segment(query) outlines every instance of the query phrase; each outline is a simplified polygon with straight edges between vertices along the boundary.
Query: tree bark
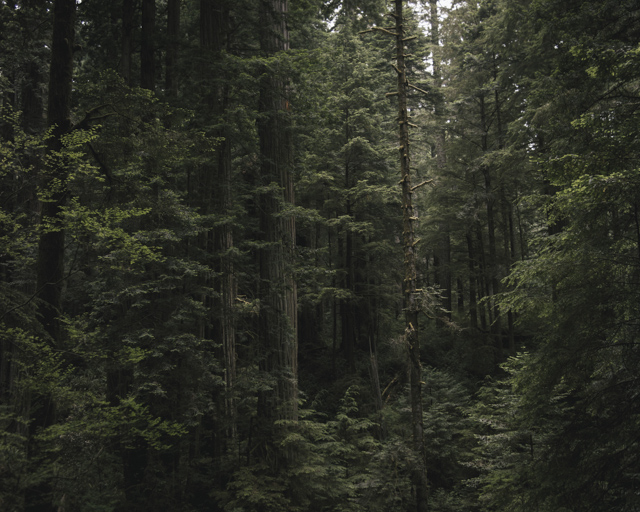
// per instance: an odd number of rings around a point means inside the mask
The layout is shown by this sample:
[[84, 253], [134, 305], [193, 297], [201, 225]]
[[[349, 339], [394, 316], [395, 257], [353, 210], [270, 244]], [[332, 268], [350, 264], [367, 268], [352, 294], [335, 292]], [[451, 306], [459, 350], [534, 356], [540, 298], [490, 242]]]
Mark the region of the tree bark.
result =
[[395, 14], [396, 58], [398, 105], [399, 144], [402, 192], [404, 264], [403, 301], [405, 322], [405, 340], [409, 353], [410, 398], [411, 403], [413, 447], [417, 457], [416, 467], [411, 471], [416, 500], [416, 512], [423, 512], [427, 511], [427, 475], [423, 420], [420, 344], [418, 333], [418, 315], [419, 311], [418, 300], [416, 260], [416, 243], [414, 224], [416, 220], [412, 199], [411, 172], [409, 150], [409, 121], [407, 101], [407, 92], [408, 86], [405, 62], [405, 36], [403, 10], [403, 0], [395, 0]]
[[134, 0], [123, 0], [122, 9], [122, 31], [121, 50], [122, 52], [120, 64], [120, 73], [127, 85], [131, 86], [132, 70], [132, 63], [131, 58], [133, 50], [134, 13]]
[[141, 60], [141, 67], [140, 84], [142, 88], [155, 91], [155, 25], [156, 9], [155, 0], [142, 0], [142, 18], [141, 41], [141, 50], [140, 54]]
[[[435, 133], [434, 151], [438, 176], [442, 176], [446, 170], [445, 131], [443, 120], [444, 108], [444, 99], [441, 92], [442, 83], [439, 46], [440, 42], [439, 33], [439, 20], [437, 0], [429, 0], [430, 13], [431, 40], [434, 93], [434, 114], [438, 124]], [[438, 283], [442, 289], [444, 309], [447, 311], [446, 315], [450, 320], [452, 316], [453, 281], [451, 259], [451, 231], [449, 222], [447, 218], [440, 224], [441, 228], [440, 248], [438, 260], [440, 264]], [[444, 206], [446, 208], [448, 201], [445, 197]]]
[[[67, 171], [65, 164], [60, 158], [54, 157], [49, 168], [45, 169], [43, 187], [50, 195], [42, 202], [41, 213], [41, 226], [51, 223], [52, 229], [47, 229], [40, 235], [37, 262], [37, 296], [40, 301], [39, 310], [41, 321], [53, 344], [58, 342], [61, 334], [59, 316], [61, 312], [62, 284], [64, 273], [64, 253], [65, 235], [60, 216], [67, 197], [66, 185]], [[54, 7], [54, 24], [50, 72], [48, 110], [48, 124], [53, 130], [53, 136], [48, 140], [48, 153], [59, 153], [63, 148], [61, 137], [71, 129], [70, 113], [73, 72], [73, 43], [75, 35], [75, 0], [56, 0]]]
[[489, 295], [489, 287], [487, 283], [487, 267], [484, 244], [484, 239], [482, 229], [480, 222], [476, 221], [474, 224], [477, 244], [477, 250], [475, 253], [477, 256], [476, 262], [477, 274], [477, 281], [478, 301], [477, 306], [480, 319], [480, 324], [483, 332], [488, 332], [488, 327], [492, 322], [491, 312], [490, 308], [484, 308], [483, 299]]
[[[480, 169], [484, 178], [486, 203], [489, 256], [488, 268], [489, 274], [487, 281], [489, 288], [489, 295], [491, 299], [491, 310], [493, 314], [491, 325], [491, 332], [493, 336], [496, 357], [496, 361], [501, 361], [503, 358], [503, 346], [500, 308], [499, 308], [496, 297], [499, 292], [499, 283], [496, 238], [495, 215], [495, 194], [493, 186], [491, 173], [489, 167], [483, 164]], [[488, 139], [489, 125], [487, 117], [485, 97], [482, 94], [479, 99], [480, 105], [480, 121], [482, 133], [482, 138], [481, 143], [482, 149], [485, 153], [489, 151]]]
[[[348, 291], [349, 297], [345, 298], [340, 301], [341, 324], [342, 330], [341, 345], [347, 364], [348, 371], [355, 373], [356, 321], [354, 299], [355, 289], [354, 250], [354, 236], [352, 231], [348, 227], [344, 232], [345, 241], [344, 248], [344, 277], [343, 288]], [[347, 151], [345, 165], [345, 190], [349, 190], [351, 186], [350, 165], [349, 153]], [[345, 109], [346, 141], [347, 145], [351, 138], [349, 123], [349, 110]], [[345, 212], [348, 217], [352, 216], [352, 206], [350, 198], [347, 198]]]
[[[233, 227], [230, 221], [220, 223], [213, 234], [213, 252], [215, 256], [215, 272], [219, 275], [214, 284], [217, 294], [211, 305], [213, 332], [213, 336], [221, 342], [221, 356], [224, 363], [224, 375], [226, 391], [223, 414], [228, 428], [227, 437], [232, 440], [236, 434], [236, 406], [234, 398], [234, 388], [236, 376], [236, 331], [233, 309], [237, 294], [237, 282], [234, 273], [234, 263], [232, 253], [234, 245]], [[209, 102], [211, 107], [210, 116], [221, 127], [213, 130], [213, 135], [220, 141], [217, 147], [217, 158], [203, 169], [206, 175], [202, 181], [205, 187], [202, 210], [207, 213], [214, 213], [222, 218], [229, 215], [232, 206], [232, 180], [231, 147], [226, 119], [229, 99], [229, 87], [220, 80], [208, 80], [207, 85]], [[225, 0], [200, 0], [200, 45], [207, 53], [211, 66], [206, 68], [207, 78], [212, 76], [216, 67], [221, 65], [221, 56], [227, 42], [229, 30], [229, 8]], [[223, 452], [221, 445], [217, 451]]]
[[477, 274], [476, 267], [477, 267], [473, 242], [473, 237], [471, 231], [467, 231], [466, 235], [468, 255], [469, 281], [469, 312], [470, 324], [473, 329], [477, 330], [479, 326], [478, 323], [477, 297], [476, 285], [477, 283]]
[[178, 85], [176, 69], [178, 58], [178, 46], [180, 31], [180, 0], [168, 0], [167, 11], [167, 47], [165, 59], [165, 84], [166, 94], [171, 97], [177, 97], [178, 91]]
[[[295, 222], [292, 215], [282, 215], [283, 205], [294, 205], [293, 179], [291, 172], [292, 159], [287, 81], [282, 70], [269, 68], [265, 64], [260, 83], [258, 130], [261, 160], [260, 164], [261, 186], [269, 188], [259, 193], [260, 215], [260, 226], [264, 243], [259, 253], [260, 287], [259, 294], [261, 305], [259, 320], [259, 340], [262, 353], [261, 369], [275, 379], [275, 389], [262, 393], [259, 399], [259, 414], [268, 426], [279, 420], [297, 420], [298, 383], [297, 366], [297, 295], [293, 272], [293, 263], [295, 240]], [[261, 0], [260, 5], [260, 46], [263, 56], [268, 57], [289, 49], [288, 34], [285, 17], [288, 5], [287, 0]]]
[[[65, 232], [62, 224], [61, 213], [67, 198], [66, 181], [68, 172], [64, 162], [58, 155], [63, 149], [62, 137], [71, 129], [70, 115], [73, 72], [73, 50], [75, 30], [76, 0], [56, 0], [54, 6], [54, 17], [52, 38], [47, 121], [52, 130], [52, 136], [49, 140], [47, 150], [52, 157], [50, 166], [43, 170], [43, 189], [48, 195], [41, 208], [41, 226], [43, 230], [40, 236], [36, 263], [38, 311], [43, 326], [49, 337], [48, 341], [54, 348], [59, 346], [62, 336], [62, 326], [60, 318], [62, 310], [62, 291], [64, 275], [64, 258]], [[28, 457], [33, 457], [37, 449], [33, 436], [36, 431], [52, 426], [55, 419], [55, 408], [51, 395], [32, 396], [31, 417], [29, 428]], [[51, 481], [47, 479], [26, 489], [25, 512], [50, 512], [54, 510]]]
[[[513, 232], [513, 225], [511, 207], [510, 203], [507, 198], [504, 189], [501, 188], [500, 192], [501, 200], [501, 213], [502, 217], [504, 248], [504, 257], [505, 267], [508, 273], [515, 258], [515, 238]], [[506, 311], [507, 321], [507, 345], [510, 354], [515, 354], [515, 335], [514, 314], [510, 309]]]

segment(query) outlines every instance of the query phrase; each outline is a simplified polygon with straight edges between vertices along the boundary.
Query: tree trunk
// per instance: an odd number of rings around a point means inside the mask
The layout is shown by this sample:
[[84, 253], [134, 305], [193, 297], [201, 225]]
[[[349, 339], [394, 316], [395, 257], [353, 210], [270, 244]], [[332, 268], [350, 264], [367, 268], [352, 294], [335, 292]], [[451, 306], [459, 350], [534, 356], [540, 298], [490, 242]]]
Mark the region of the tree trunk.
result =
[[41, 97], [39, 91], [44, 81], [44, 76], [38, 63], [34, 60], [26, 63], [25, 76], [22, 86], [21, 99], [22, 97], [23, 128], [29, 133], [39, 133], [43, 127], [43, 102]]
[[[447, 163], [446, 159], [445, 144], [446, 139], [443, 120], [444, 108], [444, 99], [440, 90], [442, 85], [439, 44], [439, 18], [437, 0], [429, 0], [430, 14], [431, 39], [434, 95], [434, 112], [437, 124], [435, 135], [434, 151], [436, 162], [437, 174], [441, 176], [445, 173]], [[442, 289], [444, 309], [447, 311], [446, 316], [451, 320], [453, 306], [452, 302], [453, 294], [453, 283], [451, 259], [451, 238], [449, 221], [445, 218], [440, 225], [442, 233], [439, 253], [440, 271], [439, 284]], [[445, 198], [443, 206], [447, 207], [448, 200]]]
[[134, 0], [123, 0], [122, 9], [122, 35], [121, 48], [122, 54], [120, 64], [120, 73], [127, 85], [131, 86], [132, 70], [132, 65], [131, 58], [133, 50], [134, 15]]
[[142, 88], [155, 91], [155, 25], [156, 9], [155, 0], [142, 0], [142, 19], [141, 42], [141, 50], [140, 54], [141, 60], [141, 67], [140, 84]]
[[[510, 204], [503, 189], [501, 187], [501, 210], [503, 230], [504, 250], [504, 257], [505, 267], [509, 273], [515, 256], [515, 240], [513, 234], [513, 224], [511, 214]], [[510, 309], [506, 311], [507, 321], [507, 345], [510, 354], [515, 354], [515, 334], [514, 317], [513, 313]]]
[[[275, 379], [275, 389], [261, 393], [258, 413], [267, 428], [274, 429], [273, 421], [282, 420], [297, 420], [298, 387], [297, 382], [297, 295], [293, 272], [293, 263], [295, 240], [295, 222], [293, 216], [281, 214], [283, 205], [294, 205], [293, 179], [291, 174], [292, 156], [287, 80], [282, 70], [264, 65], [260, 85], [258, 128], [261, 160], [260, 165], [261, 185], [270, 189], [260, 192], [258, 200], [260, 205], [260, 228], [265, 242], [259, 252], [260, 290], [259, 340], [261, 351], [261, 369]], [[287, 0], [263, 0], [260, 4], [260, 47], [265, 58], [289, 49], [288, 34], [285, 18], [287, 7]]]
[[[355, 293], [354, 285], [355, 271], [354, 273], [353, 242], [353, 233], [349, 228], [345, 229], [344, 276], [344, 281], [343, 288], [348, 291], [349, 297], [341, 300], [340, 306], [342, 333], [342, 348], [347, 364], [348, 371], [354, 373], [355, 369], [356, 322], [354, 299], [353, 297]], [[347, 217], [352, 215], [350, 200], [347, 198], [346, 213]], [[348, 181], [349, 175], [347, 162], [347, 182], [346, 187], [349, 188]]]
[[403, 9], [403, 0], [395, 0], [395, 25], [398, 108], [399, 142], [402, 194], [404, 265], [403, 302], [405, 321], [405, 340], [409, 353], [410, 399], [411, 403], [413, 447], [417, 457], [416, 467], [412, 471], [412, 479], [415, 492], [417, 512], [425, 512], [427, 508], [427, 475], [423, 420], [420, 345], [418, 333], [418, 315], [419, 311], [417, 285], [416, 254], [416, 242], [414, 227], [415, 215], [413, 206], [409, 149], [409, 122], [407, 100], [407, 81], [404, 50], [405, 40]]
[[167, 11], [167, 47], [165, 61], [165, 84], [166, 94], [171, 97], [177, 97], [178, 91], [178, 83], [177, 79], [176, 66], [178, 58], [178, 46], [180, 31], [180, 0], [168, 0]]
[[[62, 307], [62, 290], [64, 275], [64, 256], [65, 232], [62, 225], [61, 214], [67, 198], [66, 182], [67, 170], [64, 162], [61, 158], [53, 156], [51, 165], [44, 169], [42, 189], [47, 193], [47, 200], [42, 202], [41, 217], [41, 226], [50, 225], [50, 229], [43, 230], [40, 236], [36, 263], [38, 311], [43, 326], [49, 337], [49, 343], [54, 347], [59, 346], [62, 336], [62, 326], [60, 318]], [[54, 18], [52, 39], [47, 122], [53, 131], [47, 147], [49, 154], [54, 155], [63, 149], [62, 138], [71, 128], [70, 114], [73, 73], [73, 50], [75, 31], [76, 0], [56, 0], [54, 6]], [[29, 428], [28, 456], [33, 457], [37, 449], [33, 436], [36, 431], [52, 426], [55, 419], [55, 408], [51, 395], [39, 395], [32, 397], [31, 420]], [[25, 497], [25, 511], [32, 512], [54, 511], [51, 480], [46, 479], [27, 489]]]
[[[64, 275], [64, 254], [65, 234], [61, 224], [61, 211], [66, 202], [67, 193], [66, 188], [67, 170], [63, 161], [59, 158], [52, 158], [52, 164], [44, 171], [43, 182], [43, 190], [47, 191], [47, 200], [42, 202], [41, 211], [41, 225], [49, 223], [54, 227], [45, 231], [40, 235], [37, 263], [37, 296], [40, 301], [39, 308], [42, 323], [54, 346], [60, 340], [61, 332], [59, 316], [61, 312], [62, 283]], [[49, 153], [56, 153], [61, 151], [63, 147], [61, 137], [71, 129], [70, 115], [73, 72], [73, 44], [75, 33], [75, 0], [56, 0], [54, 7], [54, 23], [49, 86], [48, 125], [53, 128], [53, 136], [49, 139], [48, 148]]]
[[480, 324], [484, 333], [488, 332], [488, 325], [492, 324], [491, 310], [488, 311], [483, 304], [482, 300], [489, 295], [489, 291], [487, 273], [487, 265], [485, 255], [484, 242], [482, 228], [479, 222], [475, 222], [475, 231], [477, 243], [477, 261], [476, 259], [478, 272], [477, 273], [478, 278], [477, 282], [478, 300], [477, 306], [480, 319]]
[[[213, 130], [213, 136], [220, 140], [217, 149], [217, 159], [204, 167], [204, 195], [200, 206], [206, 214], [214, 213], [221, 218], [228, 216], [232, 206], [232, 179], [231, 146], [226, 120], [229, 97], [229, 87], [220, 80], [216, 68], [221, 66], [221, 55], [228, 37], [229, 12], [227, 4], [224, 0], [200, 0], [200, 45], [208, 53], [207, 61], [211, 63], [205, 69], [209, 103], [211, 107], [210, 116], [214, 123], [222, 127]], [[229, 219], [216, 227], [213, 237], [213, 252], [215, 256], [215, 272], [219, 275], [214, 284], [218, 297], [212, 301], [211, 307], [214, 338], [221, 341], [221, 357], [224, 362], [224, 375], [226, 391], [223, 414], [228, 429], [226, 433], [227, 439], [234, 439], [236, 435], [236, 406], [234, 398], [234, 388], [236, 376], [236, 333], [233, 309], [237, 294], [237, 282], [235, 277], [232, 250], [234, 246], [233, 227]], [[216, 452], [222, 453], [224, 449], [220, 442]], [[211, 75], [217, 78], [210, 80]]]
[[503, 357], [503, 347], [501, 327], [501, 316], [496, 297], [499, 292], [499, 282], [496, 240], [495, 213], [494, 207], [495, 201], [490, 171], [487, 167], [483, 166], [482, 170], [485, 180], [487, 219], [487, 224], [489, 248], [489, 259], [488, 268], [489, 274], [488, 283], [490, 287], [489, 292], [493, 314], [493, 318], [491, 330], [494, 339], [497, 361], [501, 361]]
[[[499, 292], [499, 283], [496, 238], [495, 215], [495, 196], [490, 169], [487, 165], [482, 165], [480, 169], [484, 178], [486, 202], [487, 222], [489, 253], [488, 271], [489, 275], [487, 281], [489, 288], [489, 294], [491, 301], [491, 310], [493, 314], [491, 325], [491, 331], [494, 339], [494, 343], [497, 361], [503, 360], [503, 349], [501, 319], [500, 311], [496, 297]], [[483, 152], [487, 153], [489, 149], [488, 142], [488, 135], [489, 125], [487, 117], [485, 97], [482, 94], [479, 99], [480, 103], [480, 119], [482, 134], [482, 139], [481, 143]]]
[[467, 231], [466, 235], [468, 254], [469, 282], [469, 309], [470, 325], [475, 330], [479, 329], [478, 328], [477, 292], [476, 287], [477, 281], [476, 260], [473, 241], [473, 237], [471, 232]]

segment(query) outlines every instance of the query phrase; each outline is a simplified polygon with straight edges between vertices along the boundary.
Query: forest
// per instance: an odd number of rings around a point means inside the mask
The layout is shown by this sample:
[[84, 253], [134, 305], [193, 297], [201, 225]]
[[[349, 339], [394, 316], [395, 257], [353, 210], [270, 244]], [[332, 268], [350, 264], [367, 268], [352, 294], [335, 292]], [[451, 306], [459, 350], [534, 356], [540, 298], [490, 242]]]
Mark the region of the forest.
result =
[[0, 511], [17, 512], [639, 512], [640, 503], [640, 1], [623, 0], [1, 0], [0, 13]]

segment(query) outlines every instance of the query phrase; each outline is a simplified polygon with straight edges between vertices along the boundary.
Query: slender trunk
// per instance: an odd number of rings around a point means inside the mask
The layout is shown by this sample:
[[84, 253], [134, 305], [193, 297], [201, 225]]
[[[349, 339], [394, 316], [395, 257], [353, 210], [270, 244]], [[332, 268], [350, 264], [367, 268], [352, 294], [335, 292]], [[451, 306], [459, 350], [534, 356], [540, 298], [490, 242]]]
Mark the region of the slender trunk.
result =
[[481, 301], [489, 295], [487, 273], [487, 265], [485, 255], [484, 242], [482, 230], [480, 223], [476, 221], [475, 226], [476, 238], [478, 247], [476, 252], [477, 256], [477, 266], [478, 270], [477, 274], [478, 278], [478, 284], [477, 288], [478, 292], [478, 312], [480, 319], [480, 324], [483, 332], [488, 332], [488, 324], [492, 323], [491, 309], [488, 312]]
[[451, 320], [452, 318], [453, 302], [453, 281], [451, 269], [451, 245], [450, 226], [448, 221], [445, 221], [443, 228], [444, 230], [442, 242], [443, 278], [444, 308], [446, 311], [445, 315]]
[[[349, 371], [355, 372], [355, 346], [356, 340], [355, 315], [353, 298], [349, 297], [341, 301], [342, 347]], [[352, 296], [354, 292], [353, 246], [353, 234], [348, 228], [345, 232], [345, 257], [344, 264], [345, 275], [344, 288]], [[347, 215], [351, 214], [349, 201], [347, 204]]]
[[167, 11], [167, 37], [168, 37], [165, 61], [165, 84], [166, 94], [172, 97], [177, 97], [178, 91], [178, 85], [176, 69], [178, 50], [178, 46], [180, 30], [180, 0], [168, 0]]
[[[13, 123], [9, 121], [11, 114], [15, 111], [17, 100], [15, 90], [17, 69], [11, 66], [11, 69], [3, 68], [3, 74], [6, 81], [3, 88], [0, 91], [0, 142], [9, 141], [13, 139], [14, 135], [14, 128]], [[0, 33], [8, 33], [9, 29], [10, 16], [0, 18]], [[16, 1], [6, 1], [5, 4], [6, 11], [16, 11]]]
[[39, 92], [43, 84], [44, 78], [39, 63], [35, 61], [26, 63], [25, 78], [23, 82], [21, 95], [22, 99], [23, 127], [27, 132], [34, 133], [40, 132], [43, 127], [43, 112], [44, 108], [42, 99]]
[[135, 14], [134, 0], [123, 0], [122, 9], [122, 35], [121, 48], [122, 54], [120, 64], [120, 73], [127, 85], [131, 86], [132, 72], [133, 33], [134, 31], [134, 12]]
[[140, 84], [142, 88], [155, 91], [155, 25], [156, 9], [155, 0], [142, 0], [142, 18], [141, 41], [141, 50], [140, 54], [141, 62], [141, 67]]
[[[355, 305], [353, 297], [355, 292], [354, 249], [353, 233], [349, 228], [345, 229], [344, 270], [344, 283], [343, 287], [347, 292], [349, 297], [341, 300], [342, 349], [346, 360], [348, 369], [351, 373], [355, 372], [356, 317]], [[350, 155], [348, 150], [345, 155], [344, 169], [345, 173], [345, 178], [344, 187], [348, 192], [352, 186], [352, 181], [350, 173], [352, 164], [350, 160]], [[345, 107], [345, 144], [349, 144], [351, 137], [349, 109]], [[353, 215], [351, 199], [347, 197], [345, 214], [350, 218]]]
[[[338, 340], [338, 301], [335, 297], [331, 299], [332, 336], [331, 365], [331, 373], [334, 378], [336, 377], [336, 356]], [[331, 284], [333, 288], [336, 288], [338, 284], [337, 279], [333, 270], [334, 253], [333, 246], [337, 244], [336, 257], [336, 261], [341, 261], [340, 257], [341, 253], [341, 245], [339, 242], [339, 236], [336, 234], [337, 243], [333, 244], [333, 228], [329, 226], [327, 229], [327, 235], [329, 252], [329, 256], [328, 260], [329, 264], [329, 269], [333, 275]]]
[[412, 471], [412, 479], [415, 492], [417, 512], [426, 512], [428, 499], [426, 456], [424, 438], [420, 349], [420, 342], [418, 334], [418, 303], [416, 257], [416, 242], [414, 227], [415, 215], [413, 207], [409, 147], [409, 122], [407, 100], [407, 81], [404, 50], [405, 40], [403, 9], [403, 0], [395, 0], [396, 63], [397, 75], [399, 141], [402, 194], [404, 265], [403, 295], [405, 323], [405, 340], [409, 353], [410, 399], [411, 403], [413, 447], [417, 457], [416, 467]]
[[[487, 165], [482, 165], [480, 169], [484, 178], [486, 202], [488, 240], [489, 250], [488, 275], [489, 294], [491, 301], [491, 309], [493, 316], [491, 324], [491, 330], [494, 340], [497, 361], [501, 361], [503, 357], [503, 349], [501, 321], [501, 317], [496, 297], [499, 292], [499, 283], [497, 253], [496, 243], [495, 210], [495, 196], [490, 169]], [[489, 151], [488, 141], [489, 125], [487, 117], [485, 97], [480, 95], [480, 120], [482, 132], [482, 149], [485, 153]]]
[[[513, 234], [513, 225], [510, 205], [501, 185], [501, 196], [503, 208], [503, 221], [504, 229], [503, 234], [505, 242], [505, 264], [508, 273], [515, 255], [515, 246]], [[501, 151], [504, 147], [504, 136], [502, 122], [502, 117], [500, 95], [499, 89], [497, 87], [494, 92], [496, 119], [497, 130], [498, 148]], [[512, 311], [508, 309], [507, 314], [507, 324], [508, 332], [507, 336], [509, 353], [515, 354], [515, 338], [514, 315]], [[499, 84], [498, 67], [498, 55], [493, 55], [493, 65], [494, 81]], [[500, 353], [502, 350], [502, 341], [500, 341]]]
[[636, 231], [636, 242], [639, 261], [640, 261], [640, 219], [638, 203], [634, 202], [634, 219]]
[[493, 314], [493, 318], [491, 331], [493, 335], [496, 349], [496, 356], [498, 361], [502, 360], [503, 354], [503, 347], [501, 329], [501, 316], [496, 297], [499, 292], [499, 283], [497, 257], [495, 217], [495, 213], [494, 209], [495, 201], [489, 168], [483, 167], [482, 170], [485, 180], [485, 185], [487, 198], [486, 202], [487, 216], [488, 246], [489, 244], [489, 262], [488, 266], [489, 274], [488, 283], [490, 287], [489, 292]]
[[523, 262], [527, 257], [528, 253], [528, 249], [525, 236], [525, 229], [522, 222], [522, 217], [518, 203], [517, 202], [515, 206], [516, 212], [516, 216], [518, 232], [518, 237], [520, 249], [520, 258]]
[[370, 361], [370, 378], [375, 401], [375, 405], [379, 423], [378, 429], [378, 439], [383, 440], [386, 436], [386, 430], [383, 413], [384, 404], [382, 396], [377, 358], [377, 351], [376, 344], [374, 340], [374, 335], [371, 335], [369, 339]]
[[475, 330], [479, 329], [478, 328], [477, 295], [476, 286], [477, 281], [476, 260], [473, 242], [473, 238], [471, 232], [467, 232], [466, 235], [468, 254], [469, 282], [469, 307], [470, 325]]
[[[510, 204], [503, 189], [501, 187], [501, 209], [503, 230], [504, 250], [504, 260], [507, 271], [510, 271], [514, 256], [515, 256], [514, 239], [512, 229], [512, 222], [510, 212]], [[510, 309], [506, 311], [507, 321], [507, 339], [509, 354], [515, 354], [515, 337], [514, 314]]]
[[[443, 120], [444, 110], [444, 98], [441, 92], [442, 83], [440, 57], [439, 15], [438, 11], [437, 0], [429, 0], [430, 12], [431, 42], [433, 77], [433, 83], [435, 92], [434, 99], [434, 112], [437, 124], [435, 135], [434, 151], [436, 162], [437, 173], [441, 176], [445, 173], [447, 164], [445, 148], [446, 137]], [[446, 217], [440, 225], [442, 233], [439, 259], [441, 266], [439, 283], [442, 289], [444, 301], [443, 305], [449, 319], [452, 319], [453, 299], [453, 283], [451, 259], [451, 230], [449, 221]], [[443, 207], [447, 208], [448, 201], [445, 197]]]

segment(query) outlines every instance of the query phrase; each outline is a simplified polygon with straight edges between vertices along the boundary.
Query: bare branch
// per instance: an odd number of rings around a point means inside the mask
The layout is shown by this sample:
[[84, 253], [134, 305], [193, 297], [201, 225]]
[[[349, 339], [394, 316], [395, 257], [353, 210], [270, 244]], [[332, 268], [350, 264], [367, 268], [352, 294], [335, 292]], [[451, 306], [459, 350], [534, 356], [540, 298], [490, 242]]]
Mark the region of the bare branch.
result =
[[419, 188], [425, 185], [434, 183], [433, 182], [433, 178], [429, 180], [423, 181], [423, 182], [412, 187], [411, 186], [411, 191], [414, 191]]
[[414, 85], [409, 83], [409, 87], [422, 93], [426, 95], [430, 95], [431, 93], [418, 87]]

